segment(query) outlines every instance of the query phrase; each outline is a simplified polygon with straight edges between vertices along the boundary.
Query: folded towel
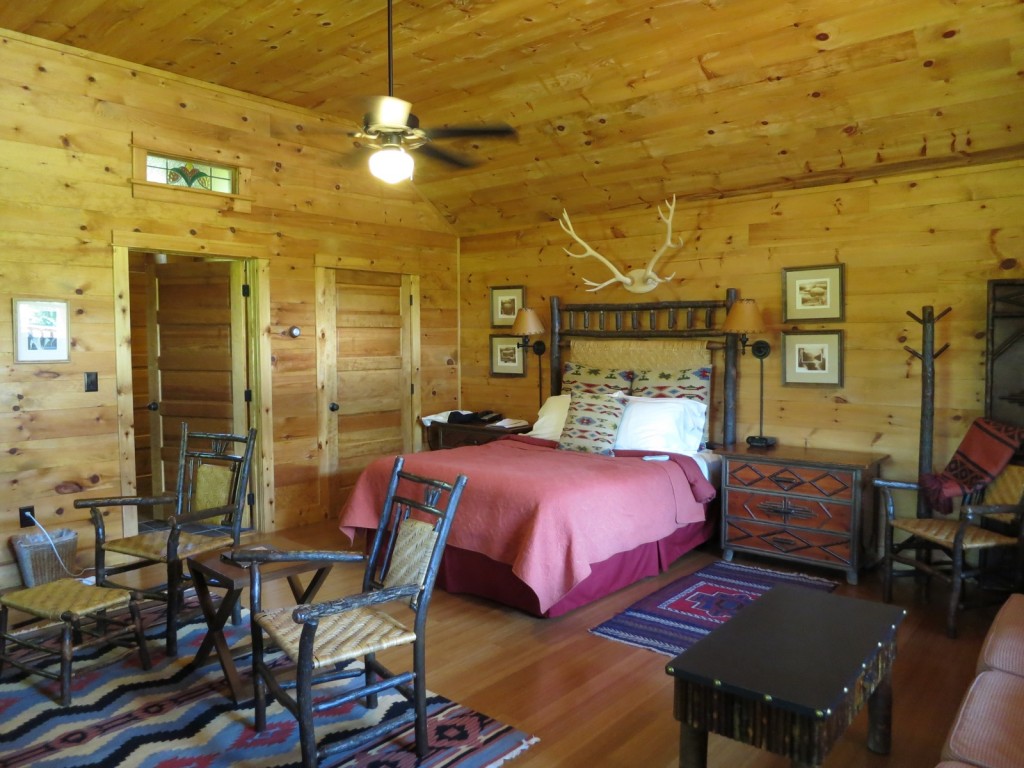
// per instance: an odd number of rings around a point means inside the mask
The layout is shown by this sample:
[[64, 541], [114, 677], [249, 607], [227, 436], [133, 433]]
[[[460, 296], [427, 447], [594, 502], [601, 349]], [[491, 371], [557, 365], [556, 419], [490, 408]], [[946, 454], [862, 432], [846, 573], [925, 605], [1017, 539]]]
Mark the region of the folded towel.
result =
[[938, 474], [926, 473], [921, 476], [920, 485], [931, 508], [943, 514], [949, 514], [954, 511], [953, 500], [980, 489], [992, 482], [1009, 462], [1024, 440], [1024, 429], [979, 417], [972, 424], [948, 465]]

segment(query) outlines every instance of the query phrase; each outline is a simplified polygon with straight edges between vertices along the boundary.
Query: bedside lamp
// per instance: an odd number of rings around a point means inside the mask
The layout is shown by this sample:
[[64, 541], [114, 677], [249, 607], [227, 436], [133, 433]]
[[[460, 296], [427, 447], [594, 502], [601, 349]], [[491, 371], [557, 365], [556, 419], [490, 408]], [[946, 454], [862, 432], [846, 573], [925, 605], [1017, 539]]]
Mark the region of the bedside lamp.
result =
[[[733, 303], [721, 328], [726, 333], [739, 335], [742, 353], [745, 354], [749, 335], [765, 333], [765, 327], [761, 313], [754, 299], [739, 299]], [[767, 341], [759, 340], [751, 344], [752, 355], [760, 361], [759, 427], [759, 434], [747, 437], [747, 444], [753, 447], [766, 448], [776, 445], [777, 439], [763, 435], [764, 399], [764, 359], [770, 355], [771, 347]]]
[[541, 364], [541, 357], [546, 350], [546, 343], [541, 340], [537, 340], [530, 344], [529, 336], [541, 335], [545, 333], [545, 329], [534, 309], [520, 308], [517, 313], [511, 331], [512, 335], [522, 336], [522, 342], [516, 345], [524, 350], [531, 349], [538, 357], [538, 386], [539, 406], [543, 406], [543, 386]]

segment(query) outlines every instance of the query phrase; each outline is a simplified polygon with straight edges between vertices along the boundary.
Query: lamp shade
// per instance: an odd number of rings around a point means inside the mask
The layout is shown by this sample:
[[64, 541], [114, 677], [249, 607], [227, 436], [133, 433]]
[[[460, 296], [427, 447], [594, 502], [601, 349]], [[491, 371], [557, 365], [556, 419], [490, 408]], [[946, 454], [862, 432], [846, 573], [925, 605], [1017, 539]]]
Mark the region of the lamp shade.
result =
[[372, 174], [380, 180], [390, 184], [394, 184], [412, 178], [414, 162], [411, 156], [398, 146], [388, 145], [374, 152], [369, 159], [369, 167]]
[[748, 335], [764, 333], [765, 328], [761, 312], [754, 299], [738, 299], [732, 305], [720, 330], [727, 333]]
[[545, 329], [535, 310], [527, 308], [518, 309], [510, 334], [524, 336], [539, 335], [545, 333]]

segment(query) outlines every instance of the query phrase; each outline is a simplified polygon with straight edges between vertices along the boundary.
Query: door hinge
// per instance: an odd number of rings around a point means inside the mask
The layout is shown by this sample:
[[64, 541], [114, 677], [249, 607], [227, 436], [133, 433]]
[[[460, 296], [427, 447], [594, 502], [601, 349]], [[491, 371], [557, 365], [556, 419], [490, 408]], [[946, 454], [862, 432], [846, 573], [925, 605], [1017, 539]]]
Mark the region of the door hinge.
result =
[[415, 394], [415, 384], [410, 384], [410, 394], [413, 395]]
[[242, 295], [245, 299], [250, 297], [250, 285], [244, 282], [241, 286]]
[[252, 403], [252, 390], [247, 388], [244, 392], [244, 402], [248, 403]]
[[414, 297], [410, 292], [409, 297], [409, 305], [412, 306], [414, 305]]
[[254, 493], [250, 492], [247, 495], [247, 503], [250, 507], [254, 506], [255, 502], [255, 497]]

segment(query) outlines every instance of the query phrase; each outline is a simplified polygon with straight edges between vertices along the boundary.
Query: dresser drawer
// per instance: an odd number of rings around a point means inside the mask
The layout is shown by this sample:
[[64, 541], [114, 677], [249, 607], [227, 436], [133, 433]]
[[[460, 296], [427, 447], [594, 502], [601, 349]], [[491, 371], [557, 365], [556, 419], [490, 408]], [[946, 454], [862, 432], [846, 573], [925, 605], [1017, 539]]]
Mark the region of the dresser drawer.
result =
[[842, 469], [817, 466], [781, 465], [777, 463], [750, 461], [740, 461], [729, 459], [726, 484], [731, 488], [782, 492], [786, 494], [851, 502], [856, 490], [855, 472]]
[[789, 527], [729, 518], [726, 522], [726, 547], [779, 556], [845, 568], [851, 567], [851, 540], [849, 535], [836, 532]]
[[788, 526], [849, 534], [852, 527], [852, 505], [825, 499], [818, 499], [742, 491], [730, 488], [727, 492], [726, 513], [729, 519], [748, 520], [781, 526]]

